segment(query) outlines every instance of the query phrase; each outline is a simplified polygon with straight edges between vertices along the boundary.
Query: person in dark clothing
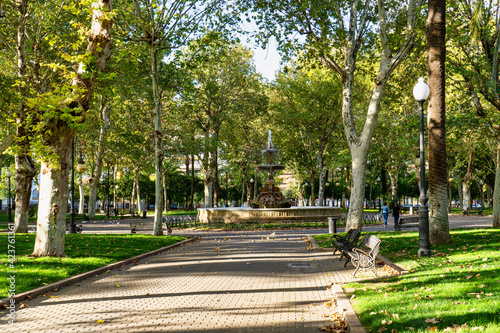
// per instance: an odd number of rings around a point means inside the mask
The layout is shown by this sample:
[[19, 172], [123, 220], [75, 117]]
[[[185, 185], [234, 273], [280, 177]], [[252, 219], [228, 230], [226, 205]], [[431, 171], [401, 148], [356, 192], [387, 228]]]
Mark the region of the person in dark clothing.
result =
[[394, 221], [395, 225], [397, 225], [399, 220], [400, 211], [400, 207], [399, 207], [398, 203], [395, 203], [392, 209], [392, 216], [394, 217]]

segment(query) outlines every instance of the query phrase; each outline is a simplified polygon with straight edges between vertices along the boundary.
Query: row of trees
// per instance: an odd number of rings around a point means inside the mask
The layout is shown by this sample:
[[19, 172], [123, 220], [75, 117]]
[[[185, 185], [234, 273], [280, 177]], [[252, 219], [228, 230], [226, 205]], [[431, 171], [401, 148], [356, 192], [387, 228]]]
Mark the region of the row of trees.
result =
[[[268, 128], [273, 129], [275, 145], [281, 150], [282, 160], [298, 178], [298, 194], [303, 195], [302, 184], [319, 185], [310, 192], [323, 202], [328, 170], [345, 181], [350, 197], [348, 228], [361, 228], [361, 217], [368, 176], [389, 174], [391, 196], [397, 197], [398, 176], [407, 172], [416, 152], [418, 133], [415, 103], [409, 92], [428, 67], [431, 96], [429, 103], [429, 146], [431, 242], [449, 242], [446, 210], [449, 176], [454, 174], [466, 193], [475, 176], [480, 178], [493, 189], [500, 170], [478, 161], [495, 161], [498, 149], [496, 90], [498, 71], [498, 22], [491, 19], [498, 9], [482, 2], [474, 8], [466, 1], [458, 1], [449, 11], [449, 24], [448, 85], [444, 86], [444, 1], [430, 1], [427, 9], [423, 1], [344, 1], [328, 3], [314, 0], [291, 4], [287, 1], [152, 1], [126, 0], [113, 9], [111, 1], [54, 1], [41, 3], [17, 0], [0, 4], [0, 79], [2, 117], [6, 126], [1, 127], [2, 149], [15, 156], [16, 184], [16, 230], [26, 229], [30, 187], [34, 176], [41, 172], [36, 255], [63, 255], [70, 150], [76, 133], [89, 167], [89, 207], [94, 203], [104, 164], [133, 175], [134, 183], [132, 197], [140, 197], [139, 174], [155, 175], [155, 235], [161, 235], [161, 217], [167, 192], [167, 170], [179, 160], [200, 160], [204, 177], [204, 203], [208, 207], [219, 201], [220, 175], [226, 173], [239, 178], [243, 193], [251, 196], [255, 165], [259, 163]], [[251, 54], [233, 36], [244, 13], [260, 26], [255, 37], [264, 44], [274, 35], [288, 65], [270, 85], [262, 79], [251, 62]], [[447, 107], [447, 147], [444, 142], [444, 87], [450, 97]], [[195, 194], [194, 168], [191, 164], [191, 203]], [[427, 40], [423, 39], [426, 11], [428, 9]], [[470, 38], [462, 32], [470, 28], [474, 33]], [[493, 225], [500, 222], [497, 208]], [[494, 202], [500, 203], [497, 190]]]

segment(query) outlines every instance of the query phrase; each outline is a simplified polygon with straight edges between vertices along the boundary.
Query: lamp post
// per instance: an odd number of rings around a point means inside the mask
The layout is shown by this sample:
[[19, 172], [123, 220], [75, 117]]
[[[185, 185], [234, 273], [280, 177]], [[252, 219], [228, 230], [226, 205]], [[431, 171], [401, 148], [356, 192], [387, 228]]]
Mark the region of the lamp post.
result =
[[8, 222], [12, 222], [11, 202], [11, 186], [10, 179], [12, 176], [12, 174], [9, 169], [6, 174], [6, 175], [8, 179], [8, 191], [7, 206]]
[[255, 199], [256, 193], [256, 183], [253, 177], [252, 177], [250, 181], [253, 186], [253, 199]]
[[425, 83], [423, 78], [419, 78], [417, 83], [413, 89], [413, 93], [414, 97], [419, 104], [420, 120], [420, 138], [419, 142], [420, 152], [420, 195], [419, 200], [420, 204], [419, 211], [419, 245], [418, 256], [421, 257], [425, 256], [429, 257], [431, 255], [429, 235], [429, 228], [428, 209], [427, 205], [428, 199], [426, 194], [425, 181], [425, 158], [424, 135], [424, 109], [423, 105], [429, 96], [430, 90], [427, 84]]
[[381, 201], [380, 197], [381, 191], [381, 186], [380, 181], [381, 183], [381, 178], [379, 177], [378, 176], [376, 180], [378, 184], [378, 201], [379, 209], [379, 213], [381, 213]]
[[[304, 191], [306, 191], [306, 188], [309, 184], [307, 181], [304, 185]], [[308, 203], [309, 199], [306, 199], [306, 206], [308, 206]]]
[[[110, 167], [108, 162], [107, 182], [106, 191], [107, 189], [106, 196], [107, 205], [106, 214], [106, 218], [109, 218], [110, 216], [110, 204], [109, 200], [110, 188], [110, 184], [109, 180], [110, 174]], [[140, 211], [140, 206], [139, 208], [139, 213]]]
[[[75, 154], [74, 153], [75, 148], [74, 143], [75, 140], [73, 140], [71, 156], [72, 169], [71, 170], [71, 189], [70, 187], [71, 195], [71, 203], [70, 220], [69, 233], [76, 233], [75, 216], [76, 215], [74, 207], [75, 186], [74, 167]], [[81, 174], [86, 171], [86, 166], [83, 160], [81, 153], [81, 148], [80, 150], [80, 155], [77, 166], [77, 171]]]
[[[340, 186], [340, 182], [336, 182], [336, 186], [339, 187]], [[342, 207], [342, 204], [340, 204], [339, 207]]]

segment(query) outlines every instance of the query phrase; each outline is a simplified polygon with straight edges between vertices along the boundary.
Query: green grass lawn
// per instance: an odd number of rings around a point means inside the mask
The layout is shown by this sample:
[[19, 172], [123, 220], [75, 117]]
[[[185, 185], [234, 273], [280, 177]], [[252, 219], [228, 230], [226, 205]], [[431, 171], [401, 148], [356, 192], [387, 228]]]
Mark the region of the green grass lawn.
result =
[[[16, 280], [16, 294], [79, 274], [122, 260], [163, 247], [182, 241], [185, 237], [173, 236], [156, 236], [140, 234], [66, 234], [66, 258], [35, 258], [30, 256], [34, 248], [35, 234], [16, 234], [15, 247], [16, 260], [14, 269], [17, 273]], [[0, 298], [6, 297], [8, 293], [7, 280], [9, 268], [8, 257], [8, 241], [7, 234], [0, 234]]]
[[[347, 284], [344, 288], [361, 322], [369, 332], [427, 332], [431, 331], [444, 332], [481, 332], [496, 333], [500, 332], [500, 229], [481, 229], [451, 230], [452, 244], [432, 245], [432, 258], [417, 258], [418, 242], [418, 232], [382, 232], [374, 233], [382, 240], [381, 254], [396, 264], [410, 271], [409, 274], [368, 282]], [[329, 248], [328, 235], [315, 237], [317, 243]]]

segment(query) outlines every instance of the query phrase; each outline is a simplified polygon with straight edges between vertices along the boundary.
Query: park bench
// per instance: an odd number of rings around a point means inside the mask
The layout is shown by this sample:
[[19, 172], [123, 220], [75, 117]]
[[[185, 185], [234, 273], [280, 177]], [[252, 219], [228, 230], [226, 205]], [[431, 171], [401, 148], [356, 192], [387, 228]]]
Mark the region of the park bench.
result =
[[[341, 257], [339, 259], [340, 262], [344, 256], [347, 257], [346, 251], [352, 250], [355, 246], [356, 247], [359, 240], [360, 235], [360, 231], [357, 229], [351, 229], [346, 233], [345, 237], [338, 235], [333, 235], [334, 240], [332, 242], [334, 249], [333, 255], [338, 251], [341, 253]], [[347, 260], [345, 265], [347, 264]]]
[[[134, 222], [129, 222], [131, 233], [136, 233], [139, 231], [151, 231], [152, 233], [154, 226], [154, 221], [138, 221]], [[162, 229], [167, 230], [167, 234], [171, 236], [172, 230], [171, 226], [167, 223], [167, 222], [164, 216], [162, 218]]]
[[462, 210], [462, 215], [465, 216], [470, 216], [468, 215], [474, 212], [477, 212], [478, 216], [483, 216], [483, 207], [476, 207], [478, 208], [473, 209], [475, 208], [471, 209], [469, 208]]
[[353, 277], [356, 277], [356, 275], [359, 270], [366, 271], [371, 270], [378, 278], [378, 274], [376, 270], [376, 258], [379, 251], [381, 240], [377, 237], [373, 235], [368, 235], [363, 238], [359, 246], [347, 251], [346, 252], [355, 268], [356, 268], [353, 274]]
[[409, 216], [403, 216], [399, 218], [398, 224], [395, 225], [395, 231], [401, 231], [401, 228], [419, 227], [419, 216], [417, 215], [411, 215]]

